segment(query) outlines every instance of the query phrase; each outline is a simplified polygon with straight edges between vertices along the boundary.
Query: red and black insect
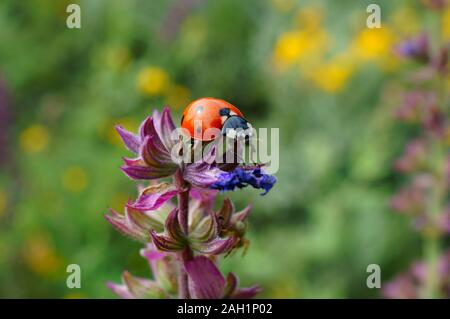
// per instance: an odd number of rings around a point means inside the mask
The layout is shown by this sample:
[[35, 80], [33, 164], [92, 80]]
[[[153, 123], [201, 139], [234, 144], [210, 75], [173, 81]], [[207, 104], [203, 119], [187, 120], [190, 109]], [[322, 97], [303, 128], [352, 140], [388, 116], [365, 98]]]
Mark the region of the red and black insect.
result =
[[241, 111], [233, 105], [223, 100], [214, 98], [207, 97], [196, 100], [190, 103], [183, 112], [181, 123], [181, 127], [188, 130], [190, 134], [194, 139], [198, 139], [204, 141], [211, 141], [218, 137], [217, 136], [205, 134], [208, 129], [214, 128], [221, 131], [222, 134], [230, 138], [243, 137], [247, 140], [252, 134], [252, 126], [244, 117]]

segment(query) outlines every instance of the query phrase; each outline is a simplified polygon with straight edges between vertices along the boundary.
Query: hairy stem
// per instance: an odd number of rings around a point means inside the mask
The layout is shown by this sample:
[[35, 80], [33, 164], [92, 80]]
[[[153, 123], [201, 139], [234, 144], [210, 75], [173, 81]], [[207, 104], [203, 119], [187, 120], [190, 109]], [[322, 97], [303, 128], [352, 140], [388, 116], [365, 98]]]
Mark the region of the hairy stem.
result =
[[[192, 257], [192, 253], [189, 247], [186, 247], [179, 255], [179, 273], [178, 277], [179, 295], [179, 299], [190, 299], [189, 290], [188, 277], [184, 267], [184, 262]], [[182, 229], [186, 236], [188, 235], [188, 224], [189, 216], [188, 212], [189, 202], [189, 188], [179, 194], [178, 195], [179, 222]]]
[[187, 237], [188, 233], [188, 223], [189, 215], [188, 211], [189, 203], [189, 189], [186, 189], [186, 190], [178, 194], [178, 207], [179, 211], [178, 214], [180, 225], [183, 232]]

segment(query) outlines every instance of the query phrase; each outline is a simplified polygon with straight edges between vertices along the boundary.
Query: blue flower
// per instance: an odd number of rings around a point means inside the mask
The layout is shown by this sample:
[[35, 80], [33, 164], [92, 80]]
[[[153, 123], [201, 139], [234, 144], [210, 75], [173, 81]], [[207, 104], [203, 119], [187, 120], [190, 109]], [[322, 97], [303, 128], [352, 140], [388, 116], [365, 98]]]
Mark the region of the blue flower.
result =
[[264, 189], [264, 191], [261, 195], [266, 195], [276, 182], [276, 178], [272, 175], [266, 174], [259, 168], [248, 170], [244, 169], [238, 166], [236, 169], [230, 172], [221, 173], [218, 177], [218, 181], [211, 186], [211, 188], [223, 191], [229, 191], [238, 188], [240, 189], [248, 186], [249, 185], [257, 189]]

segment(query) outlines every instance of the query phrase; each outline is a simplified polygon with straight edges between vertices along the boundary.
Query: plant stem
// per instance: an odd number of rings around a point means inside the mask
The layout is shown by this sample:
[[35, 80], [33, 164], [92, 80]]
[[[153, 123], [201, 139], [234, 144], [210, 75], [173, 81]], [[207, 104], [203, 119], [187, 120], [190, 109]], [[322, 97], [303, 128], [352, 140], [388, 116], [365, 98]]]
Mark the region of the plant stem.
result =
[[[441, 297], [440, 288], [440, 284], [439, 261], [441, 253], [441, 235], [439, 230], [433, 229], [426, 234], [425, 233], [424, 252], [426, 264], [426, 275], [425, 284], [421, 293], [422, 298], [432, 299]], [[443, 163], [445, 156], [445, 151], [439, 142], [434, 141], [432, 144], [432, 161], [433, 167], [438, 167], [437, 171], [433, 172], [433, 177], [435, 180], [435, 186], [430, 195], [430, 200], [427, 207], [429, 220], [435, 229], [439, 223], [439, 218], [444, 206], [444, 201], [446, 189], [443, 177], [446, 174], [442, 171]], [[441, 35], [441, 30], [442, 16], [440, 11], [437, 12], [432, 12], [428, 15], [432, 27], [430, 33], [433, 38], [435, 46], [432, 50], [438, 53], [443, 43]], [[445, 89], [445, 81], [441, 74], [436, 74], [436, 94], [438, 98], [438, 104], [442, 109], [445, 115], [446, 109], [446, 97], [447, 93]], [[437, 18], [436, 14], [440, 15]]]
[[179, 213], [178, 211], [179, 222], [182, 230], [185, 235], [187, 236], [189, 231], [188, 228], [188, 224], [189, 214], [188, 210], [189, 204], [189, 189], [186, 189], [186, 190], [178, 194], [178, 205]]
[[436, 236], [429, 236], [425, 241], [425, 246], [426, 272], [426, 279], [424, 289], [422, 293], [422, 298], [429, 299], [440, 298], [439, 289], [439, 271], [438, 267], [440, 250], [439, 243], [439, 238]]
[[[189, 292], [188, 276], [184, 267], [184, 263], [192, 257], [192, 253], [189, 247], [186, 247], [179, 255], [179, 272], [178, 276], [179, 296], [180, 299], [190, 299]], [[178, 214], [180, 225], [183, 231], [186, 236], [188, 235], [188, 225], [189, 215], [188, 211], [189, 205], [189, 189], [188, 186], [186, 190], [178, 194], [178, 207], [179, 211]]]
[[439, 260], [441, 252], [440, 242], [441, 238], [439, 230], [434, 229], [439, 223], [439, 218], [444, 206], [445, 190], [445, 182], [442, 176], [445, 175], [441, 168], [444, 156], [443, 150], [441, 146], [438, 142], [434, 142], [433, 145], [432, 160], [433, 166], [440, 167], [434, 173], [435, 185], [433, 190], [430, 195], [430, 199], [428, 205], [428, 210], [430, 222], [433, 226], [431, 230], [425, 234], [424, 251], [426, 263], [426, 279], [424, 288], [422, 292], [422, 297], [427, 299], [440, 298]]

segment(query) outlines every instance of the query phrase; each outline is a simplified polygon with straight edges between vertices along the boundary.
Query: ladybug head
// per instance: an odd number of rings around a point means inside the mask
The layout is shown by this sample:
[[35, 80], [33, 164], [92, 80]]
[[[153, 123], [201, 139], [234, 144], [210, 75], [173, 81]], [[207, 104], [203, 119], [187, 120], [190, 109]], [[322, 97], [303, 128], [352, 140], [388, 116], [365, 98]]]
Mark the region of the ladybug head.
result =
[[233, 139], [237, 137], [244, 137], [247, 142], [252, 135], [252, 127], [250, 123], [242, 117], [235, 113], [228, 108], [222, 108], [219, 112], [221, 117], [222, 125], [222, 134], [228, 137]]

